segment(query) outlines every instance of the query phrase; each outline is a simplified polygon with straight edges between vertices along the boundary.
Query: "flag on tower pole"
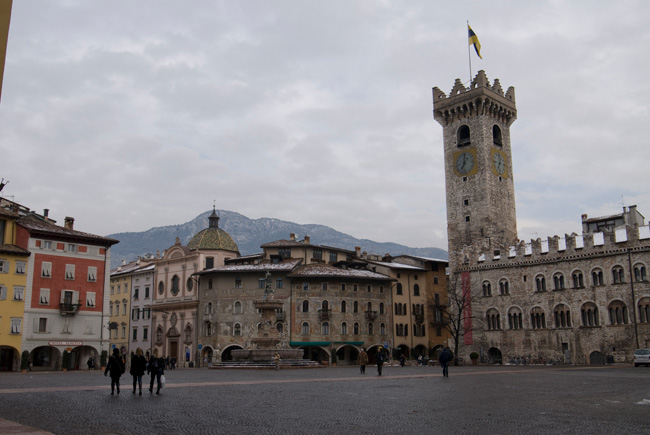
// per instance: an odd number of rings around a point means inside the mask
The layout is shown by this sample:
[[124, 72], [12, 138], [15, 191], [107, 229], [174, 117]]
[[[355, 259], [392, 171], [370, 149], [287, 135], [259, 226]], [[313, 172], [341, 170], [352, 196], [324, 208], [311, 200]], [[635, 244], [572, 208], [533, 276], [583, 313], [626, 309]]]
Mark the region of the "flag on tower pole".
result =
[[468, 24], [469, 45], [473, 45], [478, 56], [482, 59], [482, 57], [480, 53], [481, 45], [479, 41], [477, 36]]

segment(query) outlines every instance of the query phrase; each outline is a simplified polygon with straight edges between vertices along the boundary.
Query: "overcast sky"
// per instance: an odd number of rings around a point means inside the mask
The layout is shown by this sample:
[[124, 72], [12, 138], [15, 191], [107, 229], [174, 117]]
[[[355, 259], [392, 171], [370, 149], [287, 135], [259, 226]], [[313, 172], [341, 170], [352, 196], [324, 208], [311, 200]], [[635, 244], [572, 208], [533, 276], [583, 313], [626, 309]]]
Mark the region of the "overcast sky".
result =
[[0, 113], [0, 177], [11, 181], [0, 194], [35, 210], [51, 209], [50, 216], [62, 224], [65, 216], [75, 217], [75, 229], [102, 235], [184, 223], [213, 206], [254, 218], [271, 217], [303, 224], [323, 224], [356, 237], [420, 247], [447, 247], [442, 128], [432, 117], [432, 86], [449, 93], [457, 77], [469, 84], [467, 19], [482, 43], [482, 60], [471, 52], [472, 74], [483, 68], [491, 82], [498, 77], [503, 87], [515, 86], [518, 117], [511, 130], [519, 237], [525, 240], [580, 231], [580, 215], [599, 216], [619, 213], [623, 205], [638, 205], [640, 212], [650, 218], [650, 195], [646, 182], [650, 153], [647, 131], [649, 123], [650, 1], [437, 2], [424, 1], [147, 1], [17, 0], [13, 5]]

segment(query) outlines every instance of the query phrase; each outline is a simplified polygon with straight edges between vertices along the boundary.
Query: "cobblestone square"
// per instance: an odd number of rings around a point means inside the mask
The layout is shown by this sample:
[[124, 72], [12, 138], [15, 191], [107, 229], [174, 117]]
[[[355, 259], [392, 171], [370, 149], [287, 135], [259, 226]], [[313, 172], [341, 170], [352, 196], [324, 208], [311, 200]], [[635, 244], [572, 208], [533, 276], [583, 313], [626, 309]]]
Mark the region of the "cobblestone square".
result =
[[[650, 410], [650, 369], [622, 365], [605, 367], [481, 366], [450, 367], [450, 378], [443, 378], [439, 367], [385, 367], [383, 376], [377, 376], [375, 367], [369, 366], [365, 375], [360, 374], [357, 367], [270, 371], [266, 370], [221, 370], [191, 369], [166, 371], [167, 385], [159, 395], [148, 393], [148, 375], [142, 396], [131, 394], [131, 376], [124, 375], [120, 396], [110, 396], [110, 381], [100, 371], [8, 373], [0, 374], [0, 431], [4, 433], [25, 433], [37, 429], [57, 434], [183, 434], [212, 433], [219, 434], [452, 433], [590, 433], [647, 433]], [[15, 428], [12, 422], [27, 426]]]

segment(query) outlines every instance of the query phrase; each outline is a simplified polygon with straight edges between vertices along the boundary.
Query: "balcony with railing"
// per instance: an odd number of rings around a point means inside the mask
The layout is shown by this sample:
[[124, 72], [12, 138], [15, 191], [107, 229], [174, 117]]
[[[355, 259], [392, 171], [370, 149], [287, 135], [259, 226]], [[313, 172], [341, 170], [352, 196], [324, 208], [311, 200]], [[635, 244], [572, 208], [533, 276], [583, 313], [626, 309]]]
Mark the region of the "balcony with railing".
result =
[[376, 319], [378, 315], [377, 311], [366, 311], [365, 314], [366, 319], [370, 321], [374, 320]]
[[284, 312], [276, 312], [276, 321], [279, 322], [284, 322], [286, 319], [286, 313]]
[[65, 316], [66, 315], [75, 315], [79, 310], [79, 306], [80, 308], [81, 304], [68, 303], [62, 302], [60, 305], [60, 314]]
[[331, 310], [332, 309], [321, 309], [319, 310], [318, 311], [320, 320], [327, 320], [330, 318]]

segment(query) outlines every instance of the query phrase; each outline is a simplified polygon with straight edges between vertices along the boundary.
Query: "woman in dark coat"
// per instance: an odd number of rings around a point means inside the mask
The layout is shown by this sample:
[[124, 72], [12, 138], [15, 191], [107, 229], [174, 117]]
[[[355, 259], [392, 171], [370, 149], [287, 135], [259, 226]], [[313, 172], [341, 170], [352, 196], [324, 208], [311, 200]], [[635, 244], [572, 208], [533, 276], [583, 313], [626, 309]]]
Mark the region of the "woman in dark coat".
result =
[[111, 395], [115, 394], [114, 393], [115, 387], [117, 387], [117, 394], [120, 395], [120, 387], [119, 380], [121, 376], [125, 371], [124, 364], [120, 356], [118, 348], [113, 348], [113, 355], [109, 357], [109, 360], [105, 370], [105, 377], [110, 371], [111, 383]]
[[133, 394], [137, 393], [136, 392], [136, 384], [139, 385], [139, 395], [142, 395], [142, 378], [145, 372], [147, 364], [147, 361], [143, 354], [142, 348], [137, 348], [136, 353], [132, 358], [131, 363], [130, 373], [133, 378]]

